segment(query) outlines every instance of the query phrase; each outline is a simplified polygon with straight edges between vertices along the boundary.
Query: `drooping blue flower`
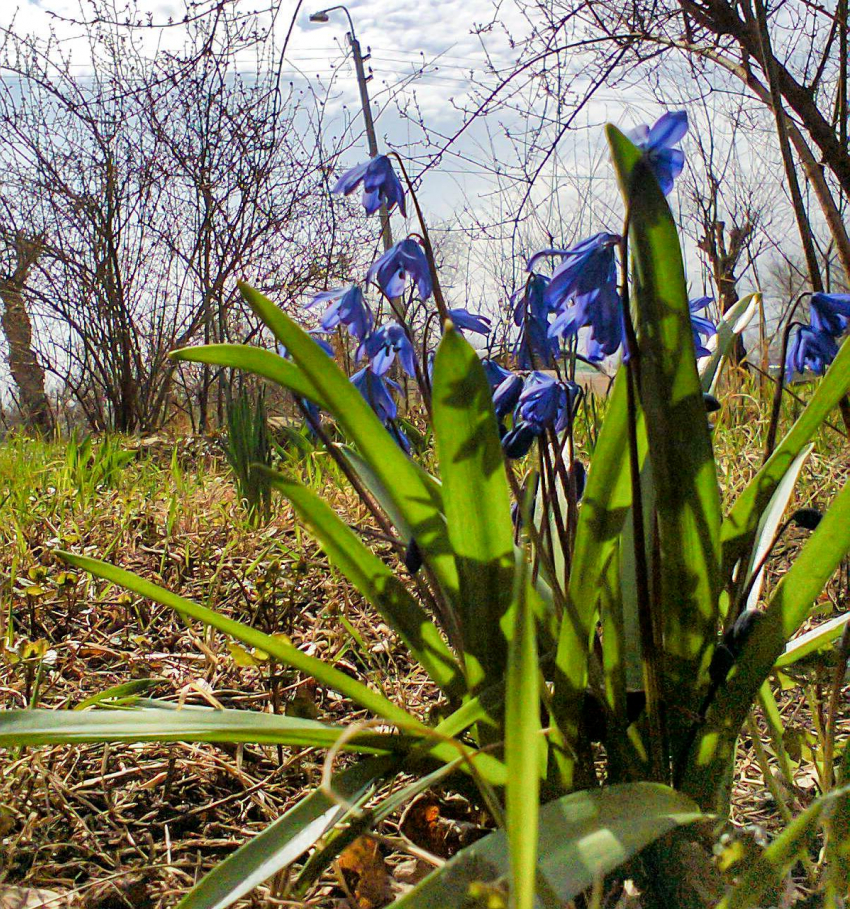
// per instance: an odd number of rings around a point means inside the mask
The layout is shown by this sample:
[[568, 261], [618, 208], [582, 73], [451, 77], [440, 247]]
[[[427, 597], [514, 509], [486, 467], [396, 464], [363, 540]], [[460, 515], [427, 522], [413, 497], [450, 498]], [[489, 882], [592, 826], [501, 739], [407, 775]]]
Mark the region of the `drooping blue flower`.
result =
[[520, 422], [511, 430], [504, 435], [501, 442], [504, 455], [509, 459], [517, 459], [525, 456], [529, 451], [534, 441], [543, 432], [542, 427], [526, 422]]
[[553, 274], [544, 294], [547, 306], [558, 313], [547, 331], [550, 337], [568, 337], [574, 335], [584, 326], [591, 327], [591, 337], [595, 344], [593, 351], [600, 358], [615, 353], [624, 340], [622, 308], [616, 282], [617, 276], [614, 250], [621, 238], [615, 234], [601, 232], [569, 249], [550, 249], [539, 252], [528, 261], [530, 271], [542, 256], [554, 255], [564, 258]]
[[396, 419], [397, 415], [397, 405], [389, 390], [390, 386], [399, 391], [399, 386], [392, 380], [377, 374], [368, 366], [353, 374], [350, 380], [373, 409], [383, 424]]
[[525, 384], [524, 380], [521, 376], [514, 374], [509, 374], [497, 388], [493, 396], [494, 410], [500, 421], [516, 407]]
[[468, 309], [464, 308], [454, 308], [447, 311], [455, 327], [462, 332], [465, 330], [485, 336], [489, 334], [491, 323], [489, 319], [479, 314], [470, 313]]
[[[297, 399], [307, 416], [307, 427], [311, 436], [315, 435], [315, 427], [321, 423], [321, 411], [318, 405], [314, 402], [304, 397]], [[328, 356], [333, 357], [333, 350], [327, 342], [314, 336], [313, 339], [317, 344]], [[277, 351], [280, 356], [285, 359], [290, 359], [290, 355], [285, 345], [278, 343], [277, 347]]]
[[552, 427], [558, 433], [568, 426], [580, 397], [581, 389], [573, 383], [559, 380], [542, 372], [532, 372], [528, 378], [518, 399], [516, 420], [536, 426], [541, 430]]
[[832, 335], [808, 326], [800, 326], [791, 342], [786, 363], [786, 379], [790, 379], [794, 373], [804, 373], [807, 369], [817, 374], [823, 374], [838, 353], [838, 344]]
[[376, 375], [383, 376], [387, 373], [397, 354], [400, 363], [405, 372], [411, 377], [415, 377], [415, 353], [412, 345], [402, 326], [396, 322], [390, 322], [384, 324], [366, 339], [362, 346], [362, 350], [371, 361], [371, 368]]
[[331, 192], [349, 195], [362, 183], [363, 189], [362, 202], [367, 213], [372, 215], [384, 203], [389, 211], [397, 203], [402, 215], [406, 215], [404, 192], [400, 181], [393, 169], [388, 156], [379, 155], [369, 161], [353, 167], [341, 176]]
[[628, 138], [644, 152], [646, 160], [656, 177], [662, 191], [666, 196], [672, 190], [675, 180], [683, 170], [685, 158], [684, 153], [675, 147], [688, 131], [688, 118], [686, 111], [666, 112], [651, 128], [641, 125], [631, 132]]
[[510, 371], [504, 368], [491, 358], [483, 358], [481, 363], [490, 386], [493, 391], [506, 379], [513, 374]]
[[331, 302], [322, 314], [320, 322], [322, 331], [331, 331], [340, 324], [346, 326], [350, 335], [360, 341], [364, 339], [371, 329], [373, 322], [372, 314], [365, 302], [362, 292], [358, 286], [352, 285], [347, 288], [340, 288], [319, 293], [311, 301], [307, 308]]
[[432, 294], [432, 282], [428, 261], [422, 248], [414, 239], [406, 238], [395, 245], [381, 256], [369, 269], [367, 280], [378, 284], [387, 297], [392, 298], [400, 296], [406, 287], [409, 278], [415, 282], [421, 300], [425, 300]]
[[510, 301], [513, 307], [513, 318], [520, 331], [514, 351], [517, 358], [519, 369], [532, 369], [535, 365], [548, 367], [552, 366], [559, 350], [559, 343], [557, 338], [549, 336], [549, 318], [550, 308], [545, 298], [545, 293], [550, 281], [549, 277], [532, 273], [521, 291], [514, 292]]
[[703, 339], [707, 339], [716, 334], [716, 325], [708, 319], [697, 314], [713, 302], [713, 298], [709, 296], [704, 296], [689, 301], [691, 324], [696, 355], [697, 359], [711, 355], [711, 351], [703, 345]]
[[850, 294], [830, 294], [819, 292], [812, 294], [810, 302], [811, 308], [811, 327], [816, 331], [823, 332], [837, 339], [850, 327]]

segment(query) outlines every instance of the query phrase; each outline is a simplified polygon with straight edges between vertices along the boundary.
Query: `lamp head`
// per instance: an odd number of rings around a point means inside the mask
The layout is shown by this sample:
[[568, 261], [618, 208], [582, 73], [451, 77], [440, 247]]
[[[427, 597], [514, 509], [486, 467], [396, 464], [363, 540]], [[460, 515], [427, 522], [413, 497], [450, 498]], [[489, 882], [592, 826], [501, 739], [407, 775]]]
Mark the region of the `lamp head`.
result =
[[326, 23], [330, 20], [328, 14], [324, 11], [320, 11], [314, 13], [309, 16], [309, 21], [316, 23]]

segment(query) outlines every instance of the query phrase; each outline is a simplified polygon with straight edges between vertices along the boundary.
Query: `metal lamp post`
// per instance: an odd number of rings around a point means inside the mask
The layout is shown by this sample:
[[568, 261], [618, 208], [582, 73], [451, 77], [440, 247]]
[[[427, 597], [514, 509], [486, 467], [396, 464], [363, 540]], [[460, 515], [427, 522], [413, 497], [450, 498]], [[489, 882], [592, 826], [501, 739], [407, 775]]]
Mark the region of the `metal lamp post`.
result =
[[[351, 15], [345, 6], [337, 5], [316, 12], [310, 15], [309, 21], [316, 23], [327, 23], [329, 19], [329, 13], [340, 10], [345, 13], [349, 23], [348, 41], [352, 51], [364, 120], [370, 157], [374, 158], [379, 152], [368, 92], [367, 84], [371, 76], [367, 78], [364, 67], [364, 60], [359, 42], [357, 39]], [[393, 244], [389, 215], [384, 204], [379, 211], [380, 216], [384, 249], [389, 250]]]

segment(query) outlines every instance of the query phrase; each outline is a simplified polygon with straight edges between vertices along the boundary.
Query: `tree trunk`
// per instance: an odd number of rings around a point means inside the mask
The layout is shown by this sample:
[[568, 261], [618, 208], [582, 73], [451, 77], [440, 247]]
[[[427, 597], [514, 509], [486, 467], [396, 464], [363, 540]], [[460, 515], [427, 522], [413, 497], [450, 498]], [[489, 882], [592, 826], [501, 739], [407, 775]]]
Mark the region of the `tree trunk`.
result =
[[10, 372], [19, 392], [19, 405], [24, 424], [28, 430], [49, 435], [54, 431], [54, 422], [45, 391], [44, 371], [38, 362], [32, 347], [32, 324], [24, 301], [24, 289], [29, 272], [41, 253], [42, 243], [40, 239], [31, 239], [18, 232], [14, 241], [16, 260], [15, 269], [11, 275], [0, 276], [0, 298], [3, 302], [2, 327], [9, 349], [8, 355]]

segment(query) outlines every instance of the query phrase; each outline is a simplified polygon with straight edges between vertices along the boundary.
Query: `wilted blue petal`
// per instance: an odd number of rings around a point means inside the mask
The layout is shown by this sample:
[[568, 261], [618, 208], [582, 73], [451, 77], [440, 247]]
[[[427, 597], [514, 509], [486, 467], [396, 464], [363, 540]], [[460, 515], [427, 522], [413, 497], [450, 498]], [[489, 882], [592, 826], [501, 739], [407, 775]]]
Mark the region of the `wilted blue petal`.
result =
[[814, 331], [824, 332], [836, 338], [843, 334], [850, 324], [850, 294], [829, 294], [820, 292], [812, 294], [811, 301], [811, 324]]
[[518, 375], [509, 375], [498, 387], [495, 392], [493, 397], [493, 401], [495, 412], [498, 418], [502, 419], [516, 407], [521, 393], [524, 386], [524, 381], [522, 377]]
[[494, 360], [490, 358], [483, 358], [481, 363], [488, 381], [492, 390], [494, 390], [507, 378], [513, 374], [510, 371], [502, 367]]
[[542, 431], [541, 427], [528, 423], [519, 423], [502, 438], [502, 446], [505, 456], [510, 459], [517, 459], [525, 456], [529, 451], [534, 441]]
[[807, 370], [817, 374], [823, 374], [838, 353], [838, 346], [836, 340], [828, 333], [816, 330], [807, 326], [800, 326], [791, 342], [786, 367], [786, 378], [790, 378], [795, 373], [803, 373]]

